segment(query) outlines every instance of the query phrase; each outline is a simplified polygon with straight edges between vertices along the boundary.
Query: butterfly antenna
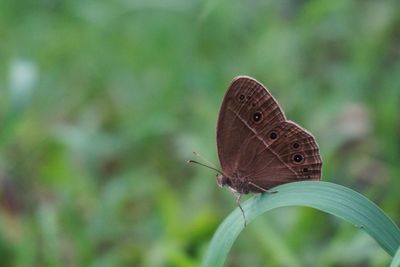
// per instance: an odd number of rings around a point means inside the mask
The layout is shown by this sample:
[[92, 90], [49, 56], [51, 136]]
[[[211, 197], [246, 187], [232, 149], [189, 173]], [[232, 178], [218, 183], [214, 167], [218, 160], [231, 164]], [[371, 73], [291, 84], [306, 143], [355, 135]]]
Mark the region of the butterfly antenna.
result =
[[213, 170], [218, 172], [220, 174], [224, 175], [221, 171], [216, 168], [206, 165], [197, 161], [192, 160], [188, 160], [187, 163], [192, 163], [200, 165]]
[[204, 157], [197, 152], [195, 151], [193, 151], [193, 154], [197, 156], [204, 161], [210, 166], [211, 166], [216, 169], [218, 168], [214, 165], [214, 164], [209, 161]]

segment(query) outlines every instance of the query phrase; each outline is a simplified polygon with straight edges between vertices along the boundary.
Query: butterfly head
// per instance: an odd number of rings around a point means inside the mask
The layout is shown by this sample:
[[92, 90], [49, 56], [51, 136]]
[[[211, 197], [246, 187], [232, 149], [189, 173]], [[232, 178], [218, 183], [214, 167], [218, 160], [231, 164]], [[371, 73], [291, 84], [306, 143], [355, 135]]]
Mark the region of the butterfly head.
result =
[[220, 174], [216, 176], [216, 178], [218, 186], [222, 187], [227, 186], [231, 187], [231, 182], [230, 178], [224, 175]]

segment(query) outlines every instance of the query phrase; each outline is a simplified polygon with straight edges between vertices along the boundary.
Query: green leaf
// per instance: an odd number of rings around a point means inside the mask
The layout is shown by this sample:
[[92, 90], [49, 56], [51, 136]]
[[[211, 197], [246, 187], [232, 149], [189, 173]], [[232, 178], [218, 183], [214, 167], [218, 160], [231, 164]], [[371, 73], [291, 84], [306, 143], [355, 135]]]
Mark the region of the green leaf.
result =
[[[387, 253], [393, 256], [400, 245], [400, 230], [393, 222], [378, 206], [362, 195], [348, 188], [332, 183], [316, 181], [304, 181], [285, 184], [274, 188], [278, 193], [270, 193], [258, 194], [241, 204], [246, 215], [247, 223], [249, 223], [264, 212], [280, 207], [297, 206], [303, 206], [315, 208], [343, 219], [363, 230], [376, 240]], [[229, 215], [219, 227], [214, 235], [204, 258], [202, 265], [204, 267], [214, 267], [223, 266], [229, 251], [232, 246], [234, 241], [244, 227], [244, 223], [242, 215], [238, 207]]]
[[396, 254], [395, 254], [390, 266], [391, 267], [399, 267], [400, 265], [400, 245], [399, 248], [397, 250]]

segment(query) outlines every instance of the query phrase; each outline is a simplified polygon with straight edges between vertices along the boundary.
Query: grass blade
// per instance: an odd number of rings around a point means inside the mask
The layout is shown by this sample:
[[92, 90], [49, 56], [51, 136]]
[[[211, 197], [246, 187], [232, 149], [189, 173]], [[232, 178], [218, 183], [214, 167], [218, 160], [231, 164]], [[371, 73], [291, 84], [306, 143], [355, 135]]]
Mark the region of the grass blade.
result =
[[[393, 256], [400, 245], [400, 231], [396, 224], [376, 205], [364, 196], [346, 187], [332, 183], [315, 181], [305, 181], [285, 184], [274, 188], [278, 193], [270, 194], [266, 193], [257, 195], [246, 201], [242, 205], [249, 223], [264, 212], [280, 207], [297, 206], [302, 206], [311, 207], [339, 217], [351, 223], [357, 227], [363, 230], [376, 240], [380, 245], [389, 255]], [[219, 227], [214, 235], [204, 258], [202, 267], [214, 267], [223, 266], [229, 251], [232, 246], [234, 241], [244, 227], [243, 220], [240, 210], [237, 208], [229, 215]]]

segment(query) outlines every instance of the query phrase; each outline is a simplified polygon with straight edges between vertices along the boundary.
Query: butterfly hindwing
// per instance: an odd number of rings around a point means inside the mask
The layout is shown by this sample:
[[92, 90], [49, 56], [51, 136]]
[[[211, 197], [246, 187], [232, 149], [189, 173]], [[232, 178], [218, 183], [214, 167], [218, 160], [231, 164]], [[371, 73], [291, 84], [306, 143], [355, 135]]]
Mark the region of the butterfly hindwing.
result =
[[[269, 189], [278, 185], [289, 182], [305, 180], [320, 180], [322, 163], [319, 152], [319, 149], [314, 137], [309, 133], [296, 124], [290, 121], [286, 121], [276, 125], [257, 138], [251, 139], [248, 146], [244, 148], [241, 154], [243, 156], [239, 161], [239, 166], [245, 166], [241, 171], [242, 177], [264, 189]], [[250, 191], [261, 191], [253, 186]]]

